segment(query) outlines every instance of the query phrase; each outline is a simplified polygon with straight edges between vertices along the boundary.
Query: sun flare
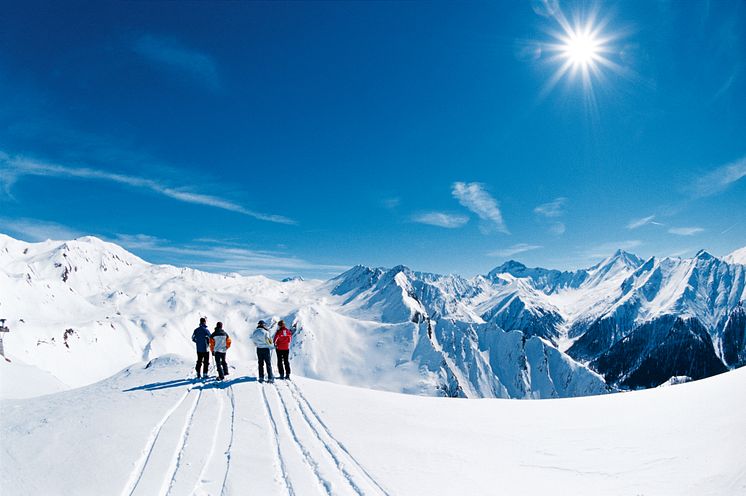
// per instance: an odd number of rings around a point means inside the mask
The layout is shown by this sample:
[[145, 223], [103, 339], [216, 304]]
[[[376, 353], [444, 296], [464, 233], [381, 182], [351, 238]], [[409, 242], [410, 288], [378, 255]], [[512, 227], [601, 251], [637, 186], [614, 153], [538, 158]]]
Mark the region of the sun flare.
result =
[[564, 56], [576, 67], [581, 66], [586, 67], [597, 62], [599, 58], [602, 48], [599, 39], [591, 33], [587, 31], [575, 31], [568, 34], [564, 44], [563, 51]]
[[598, 19], [595, 11], [585, 16], [576, 16], [573, 23], [560, 12], [555, 13], [554, 18], [558, 23], [561, 30], [549, 32], [554, 38], [554, 42], [544, 45], [550, 55], [549, 61], [558, 65], [556, 71], [547, 83], [545, 92], [549, 91], [563, 78], [580, 81], [587, 94], [591, 95], [593, 91], [594, 80], [600, 83], [604, 78], [604, 72], [608, 70], [619, 73], [623, 70], [613, 59], [617, 53], [612, 44], [620, 35], [606, 32], [608, 19]]

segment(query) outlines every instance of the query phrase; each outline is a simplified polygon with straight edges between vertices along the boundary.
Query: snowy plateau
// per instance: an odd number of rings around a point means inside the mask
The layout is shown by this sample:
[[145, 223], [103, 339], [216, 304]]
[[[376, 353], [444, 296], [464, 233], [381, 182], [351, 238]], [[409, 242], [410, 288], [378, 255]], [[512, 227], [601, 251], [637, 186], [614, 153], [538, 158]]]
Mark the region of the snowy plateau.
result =
[[[280, 282], [260, 276], [223, 275], [148, 263], [118, 246], [95, 238], [28, 243], [0, 234], [0, 313], [10, 331], [2, 334], [6, 360], [0, 360], [0, 489], [3, 494], [55, 495], [326, 494], [746, 495], [746, 426], [742, 418], [746, 402], [746, 322], [746, 270], [741, 249], [721, 259], [701, 250], [694, 258], [640, 258], [620, 250], [588, 269], [569, 271], [529, 268], [514, 260], [474, 278], [416, 272], [402, 266], [386, 269], [357, 266], [328, 281], [290, 279]], [[248, 338], [258, 320], [282, 319], [300, 326], [290, 351], [294, 380], [265, 384], [257, 383], [255, 351]], [[224, 382], [194, 380], [192, 332], [201, 316], [223, 322], [234, 343], [227, 355], [231, 373]]]

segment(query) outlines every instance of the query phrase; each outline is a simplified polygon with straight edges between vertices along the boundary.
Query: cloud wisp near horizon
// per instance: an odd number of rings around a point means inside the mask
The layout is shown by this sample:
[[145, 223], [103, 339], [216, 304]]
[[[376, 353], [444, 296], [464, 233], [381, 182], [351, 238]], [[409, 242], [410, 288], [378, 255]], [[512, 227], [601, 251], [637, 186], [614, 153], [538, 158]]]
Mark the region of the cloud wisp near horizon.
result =
[[162, 263], [219, 273], [235, 272], [244, 275], [293, 276], [311, 272], [315, 274], [336, 275], [350, 267], [346, 265], [315, 263], [299, 257], [275, 250], [252, 249], [241, 243], [231, 243], [224, 240], [204, 239], [195, 239], [187, 243], [178, 243], [147, 234], [125, 234], [117, 233], [110, 235], [99, 233], [84, 232], [72, 227], [54, 222], [29, 218], [11, 219], [0, 217], [0, 232], [8, 233], [28, 242], [61, 241], [70, 241], [86, 236], [93, 236], [105, 241], [115, 243], [134, 253], [149, 262]]
[[426, 213], [414, 214], [411, 218], [413, 222], [440, 227], [452, 229], [461, 227], [469, 222], [469, 217], [464, 215], [452, 214], [441, 212], [424, 212]]
[[171, 241], [144, 234], [117, 234], [110, 240], [128, 249], [136, 250], [146, 253], [160, 253], [174, 257], [181, 263], [189, 267], [214, 272], [234, 272], [244, 275], [270, 275], [283, 276], [296, 275], [298, 271], [312, 271], [335, 275], [351, 267], [344, 265], [313, 263], [298, 257], [292, 256], [276, 251], [251, 249], [238, 244], [227, 244], [219, 240], [199, 239], [183, 245], [175, 244]]
[[691, 226], [693, 227], [672, 227], [668, 229], [669, 233], [682, 236], [691, 236], [702, 233], [706, 230], [701, 227]]
[[506, 248], [498, 249], [488, 253], [488, 256], [495, 257], [511, 257], [515, 255], [529, 251], [536, 250], [543, 247], [540, 245], [536, 245], [524, 243], [518, 243]]

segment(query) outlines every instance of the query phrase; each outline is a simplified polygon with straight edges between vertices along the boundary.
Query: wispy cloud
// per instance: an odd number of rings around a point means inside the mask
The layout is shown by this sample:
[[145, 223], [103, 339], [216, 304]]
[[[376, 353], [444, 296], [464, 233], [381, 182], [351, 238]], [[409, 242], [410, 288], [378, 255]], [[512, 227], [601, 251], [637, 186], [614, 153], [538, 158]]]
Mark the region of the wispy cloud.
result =
[[488, 256], [505, 257], [509, 257], [521, 253], [542, 248], [542, 246], [523, 243], [519, 243], [508, 247], [504, 248], [493, 251], [488, 253]]
[[694, 197], [699, 198], [713, 195], [722, 192], [734, 183], [746, 176], [746, 157], [743, 157], [733, 162], [716, 168], [693, 181], [690, 185], [685, 188], [685, 191]]
[[741, 223], [740, 221], [733, 224], [729, 227], [722, 231], [721, 230], [721, 235], [727, 234], [729, 232], [739, 225]]
[[169, 198], [188, 203], [209, 206], [250, 216], [260, 220], [285, 224], [294, 224], [294, 221], [283, 216], [262, 213], [250, 210], [238, 204], [222, 198], [190, 191], [193, 188], [169, 186], [158, 180], [147, 178], [116, 173], [84, 167], [71, 167], [31, 160], [19, 157], [10, 157], [4, 153], [0, 158], [0, 162], [7, 166], [13, 179], [24, 176], [62, 177], [106, 181], [146, 190]]
[[5, 232], [13, 236], [28, 242], [35, 242], [49, 240], [68, 240], [80, 237], [82, 233], [70, 227], [58, 223], [40, 220], [25, 218], [14, 219], [0, 218], [0, 229]]
[[499, 231], [506, 234], [510, 234], [504, 221], [497, 201], [487, 192], [482, 184], [478, 183], [473, 183], [455, 182], [452, 187], [452, 195], [464, 206], [479, 216], [482, 220], [487, 221], [490, 225], [495, 227]]
[[298, 272], [310, 272], [330, 274], [336, 274], [350, 268], [344, 265], [321, 264], [315, 263], [279, 252], [252, 249], [231, 244], [224, 244], [217, 241], [204, 240], [178, 245], [170, 241], [144, 234], [118, 234], [112, 241], [129, 249], [144, 253], [158, 254], [169, 263], [215, 272], [234, 272], [246, 275], [294, 275]]
[[673, 227], [668, 230], [669, 233], [677, 235], [686, 236], [690, 236], [695, 235], [701, 233], [705, 231], [705, 229], [701, 227]]
[[220, 80], [217, 65], [212, 57], [202, 52], [184, 46], [175, 39], [150, 35], [143, 35], [136, 39], [133, 45], [134, 51], [151, 62], [189, 75], [213, 89], [220, 87]]
[[646, 217], [630, 220], [626, 227], [630, 230], [633, 230], [644, 226], [650, 224], [660, 226], [665, 225], [661, 223], [654, 221], [656, 215], [651, 215]]
[[566, 197], [558, 197], [552, 201], [538, 205], [534, 208], [534, 212], [539, 219], [539, 222], [553, 235], [560, 236], [566, 232], [566, 224], [559, 220], [565, 213], [565, 207], [568, 201]]
[[539, 205], [534, 208], [534, 212], [538, 215], [548, 218], [554, 218], [561, 217], [564, 213], [564, 208], [567, 202], [567, 198], [563, 197], [559, 197], [554, 200], [550, 202]]
[[470, 220], [467, 216], [451, 214], [440, 212], [426, 212], [428, 213], [417, 214], [412, 216], [412, 221], [418, 223], [447, 228], [459, 228], [466, 224]]

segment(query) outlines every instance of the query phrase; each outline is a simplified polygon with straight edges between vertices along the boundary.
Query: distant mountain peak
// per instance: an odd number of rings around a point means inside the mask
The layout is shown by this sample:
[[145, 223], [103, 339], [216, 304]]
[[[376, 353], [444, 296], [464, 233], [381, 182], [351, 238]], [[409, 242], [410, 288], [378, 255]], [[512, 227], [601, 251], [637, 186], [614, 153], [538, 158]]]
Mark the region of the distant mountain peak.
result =
[[694, 258], [701, 260], [707, 260], [715, 258], [715, 257], [705, 250], [701, 248], [696, 254]]
[[523, 273], [527, 270], [527, 266], [522, 263], [515, 260], [510, 260], [491, 270], [488, 274], [488, 278], [494, 279], [498, 275], [507, 273], [513, 275], [517, 275]]
[[745, 247], [735, 250], [729, 254], [724, 257], [723, 256], [723, 260], [729, 263], [733, 264], [737, 264], [746, 265], [746, 245]]
[[629, 252], [622, 249], [617, 249], [613, 255], [611, 256], [609, 260], [621, 260], [627, 265], [631, 267], [636, 267], [642, 264], [643, 260], [635, 254]]

